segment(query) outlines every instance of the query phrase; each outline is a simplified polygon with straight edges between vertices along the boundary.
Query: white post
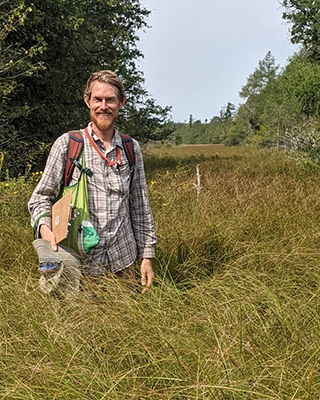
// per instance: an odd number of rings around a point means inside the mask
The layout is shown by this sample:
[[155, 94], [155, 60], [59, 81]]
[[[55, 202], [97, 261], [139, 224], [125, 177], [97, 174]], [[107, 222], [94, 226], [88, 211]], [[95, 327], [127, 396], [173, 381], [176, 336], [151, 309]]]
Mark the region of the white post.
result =
[[197, 180], [197, 184], [194, 183], [194, 185], [197, 191], [197, 205], [198, 205], [200, 198], [201, 185], [200, 180], [201, 180], [200, 169], [200, 165], [199, 163], [196, 167], [196, 174]]

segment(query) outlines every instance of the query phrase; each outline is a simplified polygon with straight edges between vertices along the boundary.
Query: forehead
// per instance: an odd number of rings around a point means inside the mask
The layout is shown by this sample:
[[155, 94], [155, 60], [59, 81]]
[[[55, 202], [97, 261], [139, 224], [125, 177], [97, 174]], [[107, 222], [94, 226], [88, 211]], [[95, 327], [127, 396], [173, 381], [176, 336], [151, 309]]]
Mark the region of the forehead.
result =
[[116, 88], [109, 84], [104, 82], [94, 81], [91, 88], [91, 97], [117, 97], [118, 95]]

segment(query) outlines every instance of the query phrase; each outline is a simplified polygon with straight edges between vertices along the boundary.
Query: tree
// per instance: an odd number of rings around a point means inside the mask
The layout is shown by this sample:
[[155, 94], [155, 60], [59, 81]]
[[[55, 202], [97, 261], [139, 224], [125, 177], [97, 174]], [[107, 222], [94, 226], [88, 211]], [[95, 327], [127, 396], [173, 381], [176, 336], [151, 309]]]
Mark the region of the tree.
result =
[[30, 76], [42, 67], [40, 63], [34, 63], [33, 59], [35, 55], [43, 50], [40, 40], [35, 40], [26, 47], [24, 47], [18, 42], [15, 47], [7, 45], [7, 38], [14, 32], [24, 25], [28, 15], [32, 10], [31, 8], [26, 6], [24, 0], [0, 0], [0, 49], [1, 53], [0, 64], [1, 90], [1, 96], [7, 96], [14, 91], [17, 85], [17, 77]]
[[222, 107], [222, 108], [220, 111], [220, 120], [224, 122], [232, 120], [232, 119], [235, 114], [235, 112], [236, 108], [234, 104], [230, 102], [228, 102], [226, 106]]
[[[247, 99], [246, 102], [239, 107], [232, 126], [231, 139], [233, 144], [236, 134], [244, 137], [246, 142], [258, 144], [264, 146], [282, 145], [284, 143], [289, 143], [287, 139], [288, 135], [295, 141], [299, 137], [305, 133], [307, 144], [307, 138], [313, 138], [313, 130], [319, 129], [320, 113], [320, 65], [306, 56], [304, 51], [292, 56], [288, 64], [275, 79], [271, 79], [263, 89], [258, 93], [251, 94]], [[230, 131], [227, 136], [230, 137]]]
[[[11, 141], [14, 130], [12, 125], [13, 121], [19, 118], [26, 118], [30, 112], [30, 107], [25, 100], [13, 104], [12, 100], [17, 93], [21, 90], [21, 80], [27, 77], [34, 76], [44, 68], [42, 62], [35, 59], [37, 55], [41, 54], [45, 49], [45, 45], [40, 36], [30, 39], [28, 43], [16, 43], [13, 45], [10, 40], [10, 37], [23, 28], [29, 15], [32, 11], [32, 7], [27, 6], [24, 0], [0, 0], [0, 52], [1, 56], [0, 61], [0, 131], [1, 149], [0, 156], [4, 158], [4, 151]], [[3, 168], [0, 169], [0, 178], [3, 173]]]
[[304, 48], [305, 48], [313, 59], [320, 63], [320, 45], [319, 41], [320, 33], [320, 4], [319, 0], [283, 0], [282, 4], [285, 9], [283, 16], [285, 20], [292, 24], [290, 31], [291, 33], [291, 42], [295, 44], [302, 44]]
[[129, 101], [126, 105], [119, 119], [119, 127], [123, 132], [127, 132], [131, 134], [133, 127], [135, 127], [133, 134], [135, 138], [141, 142], [154, 141], [162, 141], [168, 138], [172, 134], [173, 130], [168, 118], [168, 114], [172, 108], [168, 106], [164, 108], [156, 104], [154, 99], [147, 98], [143, 103], [138, 105]]
[[258, 66], [253, 73], [248, 76], [246, 85], [242, 87], [242, 88], [239, 94], [241, 98], [248, 98], [255, 95], [259, 94], [266, 86], [276, 78], [279, 67], [276, 63], [275, 57], [274, 57], [269, 50], [263, 60], [260, 60]]
[[[5, 2], [8, 8], [12, 1], [23, 4], [23, 9], [27, 10], [23, 24], [19, 24], [4, 37], [3, 46], [9, 49], [19, 48], [23, 51], [33, 48], [31, 61], [38, 74], [26, 74], [17, 75], [15, 91], [7, 96], [8, 110], [27, 108], [28, 115], [10, 113], [10, 138], [8, 138], [8, 127], [0, 130], [0, 139], [3, 149], [7, 153], [6, 166], [13, 174], [24, 173], [27, 162], [41, 167], [46, 156], [43, 152], [44, 144], [49, 143], [60, 134], [70, 129], [77, 129], [87, 124], [88, 114], [82, 98], [83, 88], [90, 73], [100, 69], [111, 69], [116, 71], [123, 81], [128, 95], [128, 101], [126, 114], [132, 122], [130, 126], [126, 123], [126, 133], [135, 136], [136, 131], [147, 133], [151, 136], [149, 129], [158, 129], [170, 109], [157, 106], [148, 96], [143, 86], [143, 77], [136, 65], [136, 60], [143, 56], [136, 44], [138, 40], [137, 31], [147, 27], [145, 19], [150, 13], [141, 4], [140, 0], [0, 0]], [[165, 130], [152, 136], [162, 136], [169, 133]], [[16, 156], [13, 164], [12, 154], [24, 156]]]
[[263, 60], [260, 60], [258, 66], [253, 73], [248, 76], [246, 85], [242, 87], [239, 95], [247, 100], [238, 110], [238, 118], [241, 114], [241, 119], [237, 118], [236, 124], [239, 128], [239, 132], [241, 132], [241, 141], [246, 136], [251, 136], [260, 135], [263, 130], [263, 116], [267, 98], [271, 90], [272, 93], [274, 85], [276, 85], [278, 75], [277, 74], [279, 68], [273, 55], [269, 51], [266, 55]]
[[182, 144], [183, 139], [181, 134], [179, 131], [175, 133], [174, 138], [174, 142], [176, 146], [178, 146]]

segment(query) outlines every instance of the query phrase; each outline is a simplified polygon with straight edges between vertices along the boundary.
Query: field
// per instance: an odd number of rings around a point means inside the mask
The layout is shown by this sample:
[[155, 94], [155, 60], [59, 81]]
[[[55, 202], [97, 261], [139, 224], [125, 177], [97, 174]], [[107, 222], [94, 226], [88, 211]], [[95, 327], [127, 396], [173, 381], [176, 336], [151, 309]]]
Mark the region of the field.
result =
[[[134, 400], [187, 400], [191, 399], [244, 400], [319, 400], [320, 384], [320, 176], [317, 167], [299, 164], [286, 154], [220, 146], [186, 146], [175, 148], [145, 150], [145, 163], [150, 196], [158, 233], [157, 258], [155, 264], [156, 277], [154, 287], [142, 296], [137, 285], [129, 286], [111, 278], [95, 283], [86, 283], [78, 298], [72, 302], [45, 296], [38, 289], [37, 259], [32, 246], [32, 235], [26, 203], [40, 174], [36, 173], [0, 184], [0, 399], [43, 400]], [[201, 189], [198, 195], [195, 186], [197, 165], [201, 175]]]

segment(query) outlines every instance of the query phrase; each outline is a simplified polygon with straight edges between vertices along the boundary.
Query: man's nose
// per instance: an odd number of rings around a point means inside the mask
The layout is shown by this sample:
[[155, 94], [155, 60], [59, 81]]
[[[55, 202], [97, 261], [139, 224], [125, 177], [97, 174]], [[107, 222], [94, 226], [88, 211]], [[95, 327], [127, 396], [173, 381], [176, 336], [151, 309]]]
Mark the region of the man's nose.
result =
[[107, 109], [108, 107], [107, 102], [104, 98], [101, 102], [101, 104], [100, 108], [103, 109]]

